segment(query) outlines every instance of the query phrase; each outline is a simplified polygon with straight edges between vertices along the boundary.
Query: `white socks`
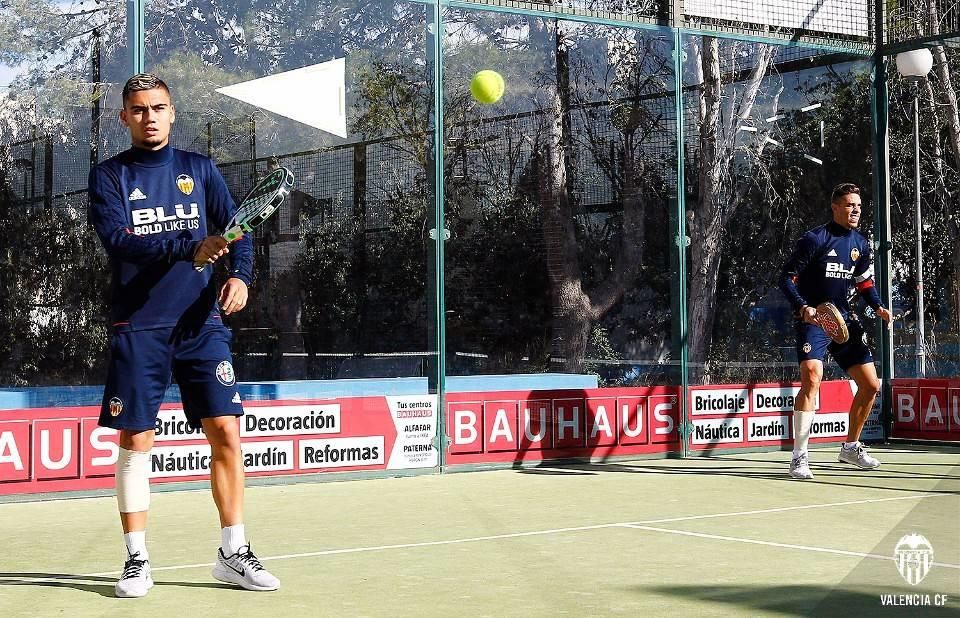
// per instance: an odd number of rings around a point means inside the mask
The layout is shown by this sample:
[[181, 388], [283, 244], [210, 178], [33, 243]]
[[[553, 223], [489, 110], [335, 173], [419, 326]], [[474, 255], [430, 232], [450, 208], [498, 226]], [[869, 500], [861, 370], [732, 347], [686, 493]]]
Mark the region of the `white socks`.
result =
[[144, 560], [148, 560], [149, 558], [145, 542], [145, 538], [146, 530], [142, 531], [132, 531], [124, 534], [124, 541], [129, 556], [139, 553], [138, 559]]
[[[237, 524], [232, 526], [226, 527], [221, 530], [222, 549], [225, 556], [230, 556], [236, 553], [243, 546], [247, 544], [245, 533], [244, 524]], [[145, 560], [149, 559], [145, 541], [146, 531], [131, 531], [123, 535], [127, 553], [131, 556], [139, 552], [139, 559]]]
[[247, 545], [245, 534], [244, 524], [236, 524], [234, 525], [222, 528], [221, 533], [221, 547], [225, 556], [230, 556], [236, 553], [242, 546]]
[[794, 443], [793, 456], [795, 457], [803, 453], [807, 453], [811, 427], [814, 419], [815, 411], [793, 411], [793, 421]]

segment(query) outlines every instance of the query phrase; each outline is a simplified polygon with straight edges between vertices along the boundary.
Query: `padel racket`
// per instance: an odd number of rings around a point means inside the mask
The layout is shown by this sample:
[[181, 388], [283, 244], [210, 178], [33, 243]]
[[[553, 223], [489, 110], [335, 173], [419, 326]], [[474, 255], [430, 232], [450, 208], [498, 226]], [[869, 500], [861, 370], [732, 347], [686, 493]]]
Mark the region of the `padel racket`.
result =
[[819, 326], [824, 330], [834, 343], [841, 344], [846, 343], [849, 338], [849, 332], [843, 316], [833, 303], [825, 302], [817, 305], [814, 319]]
[[[227, 225], [222, 237], [229, 243], [238, 240], [268, 219], [278, 208], [293, 186], [294, 175], [288, 168], [280, 167], [271, 172], [257, 183], [242, 200], [234, 216]], [[206, 267], [207, 263], [194, 264], [194, 268], [200, 273]]]

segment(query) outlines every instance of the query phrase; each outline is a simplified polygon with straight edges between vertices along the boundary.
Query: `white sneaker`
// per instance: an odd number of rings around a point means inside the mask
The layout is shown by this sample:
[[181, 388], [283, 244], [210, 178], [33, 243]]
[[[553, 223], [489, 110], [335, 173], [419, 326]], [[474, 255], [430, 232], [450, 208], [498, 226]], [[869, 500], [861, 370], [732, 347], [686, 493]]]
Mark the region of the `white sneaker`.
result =
[[858, 441], [851, 447], [841, 446], [841, 450], [838, 459], [839, 462], [852, 464], [864, 469], [873, 469], [880, 466], [880, 462], [875, 458], [868, 454], [865, 445]]
[[789, 473], [792, 478], [806, 480], [815, 478], [809, 467], [808, 453], [804, 452], [792, 459]]
[[222, 548], [218, 549], [217, 561], [213, 569], [212, 574], [215, 578], [223, 582], [236, 584], [248, 590], [261, 591], [270, 591], [278, 589], [280, 585], [279, 580], [265, 569], [253, 553], [249, 544], [242, 546], [235, 554], [225, 557]]
[[128, 557], [121, 575], [115, 586], [115, 595], [119, 598], [135, 598], [145, 596], [154, 584], [151, 574], [151, 569], [149, 561], [139, 559], [140, 553], [136, 552]]

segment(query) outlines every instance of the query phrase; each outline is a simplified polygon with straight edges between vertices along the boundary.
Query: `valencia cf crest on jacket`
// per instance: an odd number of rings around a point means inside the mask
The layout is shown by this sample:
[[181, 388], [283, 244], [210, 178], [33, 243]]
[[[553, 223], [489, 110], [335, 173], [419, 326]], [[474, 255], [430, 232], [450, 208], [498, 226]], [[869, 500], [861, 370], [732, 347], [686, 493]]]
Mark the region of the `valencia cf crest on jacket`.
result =
[[186, 195], [190, 195], [193, 191], [195, 185], [193, 178], [186, 174], [180, 174], [176, 179], [176, 183], [181, 192]]

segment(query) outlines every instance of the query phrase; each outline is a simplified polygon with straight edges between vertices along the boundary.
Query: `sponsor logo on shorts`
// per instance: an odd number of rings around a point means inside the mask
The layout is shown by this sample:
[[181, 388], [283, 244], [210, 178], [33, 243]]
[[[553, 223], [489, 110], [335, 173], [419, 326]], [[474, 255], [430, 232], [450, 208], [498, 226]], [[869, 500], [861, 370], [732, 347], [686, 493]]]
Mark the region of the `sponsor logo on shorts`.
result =
[[117, 397], [112, 397], [109, 401], [109, 412], [112, 417], [116, 417], [120, 415], [123, 409], [123, 404], [121, 400]]
[[241, 402], [241, 398], [239, 394], [239, 392], [236, 392], [231, 401], [234, 403], [240, 404]]
[[218, 381], [225, 386], [233, 386], [235, 383], [235, 374], [232, 365], [229, 361], [223, 361], [217, 366], [216, 373]]
[[812, 346], [809, 342], [805, 342], [802, 348], [802, 349], [804, 353], [810, 353], [812, 350]]
[[191, 176], [184, 174], [180, 174], [176, 179], [176, 183], [181, 192], [186, 195], [190, 195], [193, 190], [195, 185], [194, 181]]

